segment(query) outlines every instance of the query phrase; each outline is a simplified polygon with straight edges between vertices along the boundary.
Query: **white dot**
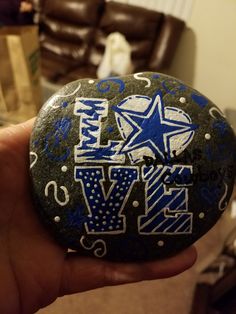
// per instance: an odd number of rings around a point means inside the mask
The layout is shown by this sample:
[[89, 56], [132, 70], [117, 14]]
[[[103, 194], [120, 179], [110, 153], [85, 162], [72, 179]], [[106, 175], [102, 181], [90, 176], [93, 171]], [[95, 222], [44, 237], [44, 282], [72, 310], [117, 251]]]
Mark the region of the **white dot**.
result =
[[133, 207], [138, 207], [139, 206], [139, 202], [138, 201], [134, 201], [133, 203]]
[[113, 223], [115, 221], [111, 220], [110, 219], [110, 223]]
[[99, 199], [98, 201], [96, 198], [95, 203], [99, 203]]
[[94, 188], [91, 192], [94, 194], [95, 192]]
[[119, 207], [121, 205], [119, 203], [115, 203], [115, 207]]
[[180, 97], [179, 101], [182, 103], [186, 103], [186, 98], [184, 97]]
[[98, 220], [100, 218], [97, 216], [95, 216], [95, 219]]
[[88, 82], [89, 84], [93, 84], [94, 82], [94, 80], [89, 80]]
[[164, 246], [164, 241], [160, 240], [160, 242], [159, 240], [157, 244], [159, 244], [157, 245], [161, 247]]
[[104, 212], [101, 210], [99, 210], [99, 213], [102, 214]]
[[82, 176], [84, 174], [81, 172], [79, 172], [79, 175]]
[[106, 214], [109, 215], [111, 213], [108, 211], [106, 211]]
[[96, 171], [96, 174], [100, 174], [100, 171]]
[[97, 184], [95, 184], [94, 186], [96, 189], [97, 185]]
[[112, 216], [112, 219], [116, 219], [116, 216]]
[[125, 174], [128, 174], [128, 171], [125, 171]]
[[108, 223], [105, 221], [103, 221], [102, 224], [105, 225]]
[[212, 139], [211, 138], [211, 135], [208, 133], [205, 134], [205, 139], [208, 140]]
[[117, 193], [116, 196], [119, 197], [120, 195], [120, 193]]
[[86, 186], [89, 187], [90, 187], [90, 183], [87, 183]]
[[62, 166], [61, 170], [62, 172], [66, 172], [68, 170], [67, 166]]
[[112, 201], [110, 204], [109, 202], [109, 206], [113, 206], [113, 205]]
[[91, 206], [95, 209], [96, 209], [96, 206]]
[[96, 226], [98, 227], [99, 225], [97, 222]]
[[199, 215], [199, 218], [202, 219], [206, 216], [205, 215], [202, 211]]
[[124, 198], [124, 196], [122, 196], [118, 199], [121, 200], [125, 199]]
[[106, 204], [104, 203], [102, 203], [103, 208]]
[[93, 196], [88, 197], [91, 199], [93, 199]]
[[108, 227], [110, 228], [108, 229], [113, 230], [113, 227], [111, 226]]
[[55, 222], [58, 223], [62, 220], [61, 219], [59, 216], [55, 216], [54, 219]]
[[106, 216], [103, 216], [102, 219], [106, 219]]

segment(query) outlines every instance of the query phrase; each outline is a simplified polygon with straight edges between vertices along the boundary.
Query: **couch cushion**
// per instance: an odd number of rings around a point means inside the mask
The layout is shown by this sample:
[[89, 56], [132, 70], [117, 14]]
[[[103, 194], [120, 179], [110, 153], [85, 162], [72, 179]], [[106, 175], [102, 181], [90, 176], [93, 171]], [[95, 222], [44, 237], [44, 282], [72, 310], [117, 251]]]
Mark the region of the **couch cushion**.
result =
[[46, 0], [44, 6], [44, 11], [46, 15], [66, 22], [78, 24], [89, 25], [96, 25], [101, 10], [104, 4], [104, 0], [95, 0], [91, 1], [85, 0]]
[[71, 58], [81, 64], [85, 63], [87, 50], [88, 50], [88, 43], [84, 42], [77, 44], [72, 43], [60, 40], [58, 40], [45, 34], [41, 36], [41, 47], [59, 56], [67, 58]]
[[43, 22], [43, 26], [42, 28], [43, 32], [47, 33], [55, 38], [60, 39], [64, 41], [70, 41], [78, 44], [85, 41], [86, 42], [90, 41], [94, 31], [92, 27], [86, 26], [77, 26], [79, 25], [65, 23], [61, 21], [57, 20], [53, 18], [45, 17]]
[[132, 60], [135, 65], [135, 58], [139, 59], [139, 63], [146, 64], [152, 51], [153, 44], [157, 33], [163, 18], [163, 14], [155, 11], [144, 9], [143, 8], [115, 2], [108, 2], [103, 15], [99, 24], [99, 28], [96, 33], [95, 38], [94, 46], [91, 50], [89, 61], [94, 65], [98, 66], [103, 56], [107, 37], [111, 32], [119, 32], [123, 34], [131, 46], [132, 52]]

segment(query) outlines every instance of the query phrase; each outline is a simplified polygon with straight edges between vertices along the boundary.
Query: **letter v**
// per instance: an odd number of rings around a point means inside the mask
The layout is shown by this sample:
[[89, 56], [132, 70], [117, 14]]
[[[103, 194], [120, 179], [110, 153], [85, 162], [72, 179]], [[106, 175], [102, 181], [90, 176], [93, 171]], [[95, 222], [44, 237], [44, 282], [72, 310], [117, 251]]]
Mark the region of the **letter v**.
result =
[[109, 178], [112, 183], [106, 196], [104, 186], [105, 179], [103, 169], [101, 166], [94, 167], [84, 166], [75, 167], [75, 181], [81, 182], [84, 197], [89, 213], [88, 220], [85, 224], [86, 232], [92, 234], [102, 234], [106, 233], [113, 234], [125, 233], [126, 229], [126, 217], [121, 214], [128, 199], [133, 186], [136, 181], [138, 181], [138, 167], [131, 166], [123, 167], [118, 167], [114, 166], [109, 168]]

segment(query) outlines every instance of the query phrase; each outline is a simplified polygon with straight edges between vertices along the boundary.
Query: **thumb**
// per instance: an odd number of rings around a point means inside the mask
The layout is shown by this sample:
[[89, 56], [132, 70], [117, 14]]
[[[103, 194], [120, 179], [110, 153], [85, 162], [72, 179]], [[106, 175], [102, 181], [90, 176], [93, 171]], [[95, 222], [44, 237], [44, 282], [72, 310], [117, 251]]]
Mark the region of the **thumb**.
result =
[[140, 263], [115, 263], [107, 261], [99, 260], [93, 258], [79, 257], [77, 253], [68, 253], [64, 266], [61, 281], [60, 296], [68, 294], [71, 294], [98, 288], [103, 287], [137, 282], [145, 280], [151, 280], [170, 277], [178, 274], [186, 270], [192, 266], [196, 260], [197, 254], [195, 247], [190, 247], [176, 256], [166, 259], [155, 261]]

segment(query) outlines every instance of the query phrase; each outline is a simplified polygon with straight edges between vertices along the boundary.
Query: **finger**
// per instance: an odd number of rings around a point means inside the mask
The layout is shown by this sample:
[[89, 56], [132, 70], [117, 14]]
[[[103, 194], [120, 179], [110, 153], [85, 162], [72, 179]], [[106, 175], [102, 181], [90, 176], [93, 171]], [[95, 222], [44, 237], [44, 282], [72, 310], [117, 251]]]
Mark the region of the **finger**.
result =
[[71, 294], [101, 287], [131, 283], [140, 281], [157, 279], [169, 277], [179, 274], [192, 266], [196, 260], [197, 254], [195, 247], [190, 247], [176, 256], [167, 259], [141, 263], [115, 263], [106, 261], [98, 260], [91, 258], [80, 257], [75, 253], [69, 253], [65, 263], [61, 282], [60, 295]]
[[22, 123], [17, 125], [13, 125], [9, 127], [3, 128], [0, 132], [0, 143], [3, 147], [4, 145], [11, 150], [15, 150], [19, 153], [24, 154], [28, 154], [28, 150], [30, 135], [31, 134], [35, 118], [34, 118]]

